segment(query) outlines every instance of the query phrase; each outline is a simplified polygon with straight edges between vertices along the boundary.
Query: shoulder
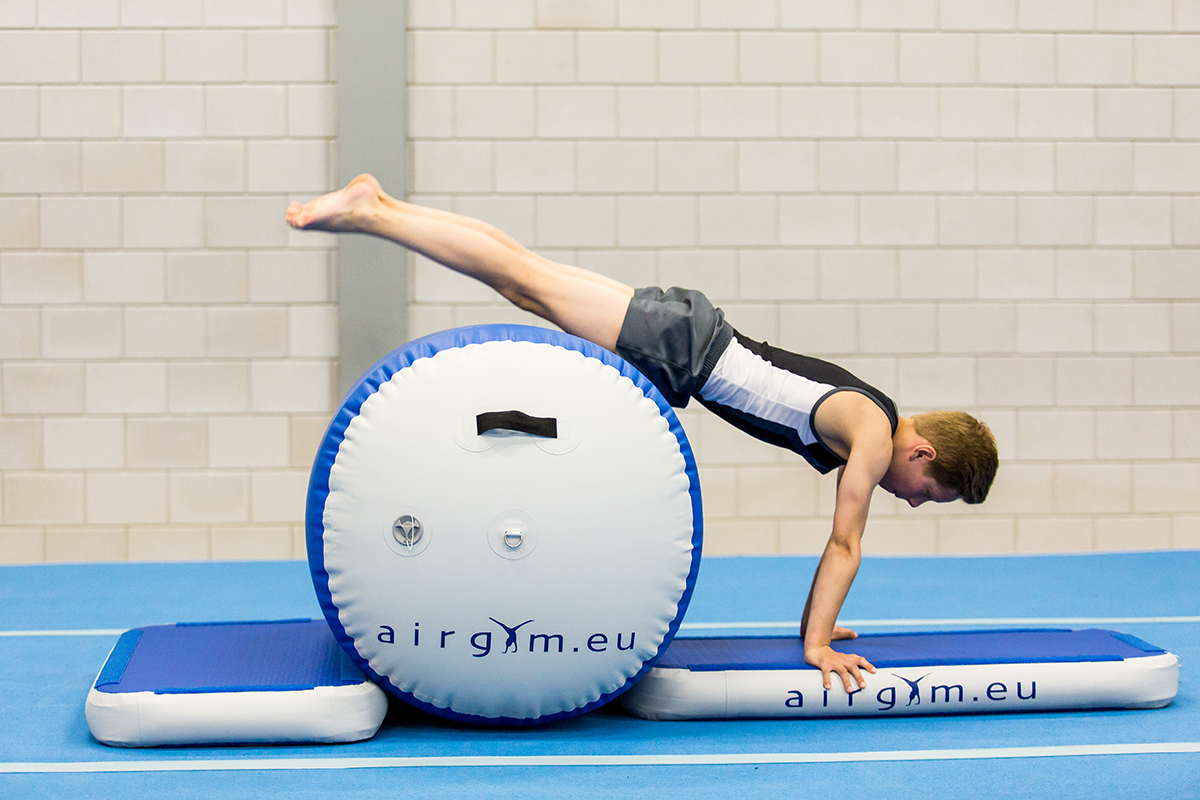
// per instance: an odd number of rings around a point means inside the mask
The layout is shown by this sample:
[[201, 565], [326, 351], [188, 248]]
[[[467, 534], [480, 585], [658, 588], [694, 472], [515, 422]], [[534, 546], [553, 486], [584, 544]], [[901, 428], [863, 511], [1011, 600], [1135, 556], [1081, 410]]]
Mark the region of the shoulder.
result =
[[839, 391], [829, 396], [818, 408], [813, 421], [815, 429], [830, 448], [843, 458], [848, 458], [852, 450], [864, 449], [886, 451], [890, 457], [892, 438], [892, 423], [888, 416], [876, 402], [861, 392], [853, 391]]

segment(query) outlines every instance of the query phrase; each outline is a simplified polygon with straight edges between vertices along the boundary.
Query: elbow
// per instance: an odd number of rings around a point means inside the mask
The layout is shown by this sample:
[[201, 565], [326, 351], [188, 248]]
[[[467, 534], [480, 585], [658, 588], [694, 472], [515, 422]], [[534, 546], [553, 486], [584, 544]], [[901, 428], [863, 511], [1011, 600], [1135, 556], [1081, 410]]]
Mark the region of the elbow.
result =
[[861, 549], [860, 536], [849, 533], [841, 532], [835, 530], [826, 548], [832, 551], [831, 555], [848, 560], [859, 560], [861, 556]]

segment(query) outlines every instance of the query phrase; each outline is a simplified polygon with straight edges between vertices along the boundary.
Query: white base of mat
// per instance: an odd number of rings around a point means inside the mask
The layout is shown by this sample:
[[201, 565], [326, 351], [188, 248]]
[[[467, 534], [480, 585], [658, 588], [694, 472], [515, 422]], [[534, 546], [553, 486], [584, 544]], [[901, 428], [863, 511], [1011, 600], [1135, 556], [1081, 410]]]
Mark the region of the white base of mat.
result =
[[848, 695], [836, 677], [831, 690], [825, 690], [818, 670], [739, 670], [703, 672], [680, 669], [655, 668], [621, 698], [625, 708], [637, 716], [655, 720], [679, 720], [705, 718], [793, 718], [941, 714], [958, 714], [1110, 708], [1157, 708], [1169, 704], [1177, 693], [1179, 659], [1169, 653], [1120, 661], [936, 666], [880, 669], [875, 675], [865, 674], [867, 689]]
[[384, 691], [371, 683], [297, 690], [161, 694], [150, 692], [107, 693], [91, 689], [84, 710], [92, 735], [103, 744], [126, 747], [199, 744], [317, 742], [325, 743], [359, 741], [374, 736], [386, 713], [388, 702]]

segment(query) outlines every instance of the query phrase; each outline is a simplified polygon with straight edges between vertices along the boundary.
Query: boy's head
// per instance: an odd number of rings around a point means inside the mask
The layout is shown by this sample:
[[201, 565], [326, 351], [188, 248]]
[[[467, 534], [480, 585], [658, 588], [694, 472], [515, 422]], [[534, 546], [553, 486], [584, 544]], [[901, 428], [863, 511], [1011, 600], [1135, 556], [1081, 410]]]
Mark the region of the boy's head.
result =
[[998, 467], [998, 454], [996, 440], [986, 424], [963, 412], [936, 411], [912, 416], [912, 421], [917, 434], [927, 440], [936, 452], [936, 456], [925, 463], [925, 472], [942, 486], [953, 491], [967, 504], [981, 504], [988, 494]]

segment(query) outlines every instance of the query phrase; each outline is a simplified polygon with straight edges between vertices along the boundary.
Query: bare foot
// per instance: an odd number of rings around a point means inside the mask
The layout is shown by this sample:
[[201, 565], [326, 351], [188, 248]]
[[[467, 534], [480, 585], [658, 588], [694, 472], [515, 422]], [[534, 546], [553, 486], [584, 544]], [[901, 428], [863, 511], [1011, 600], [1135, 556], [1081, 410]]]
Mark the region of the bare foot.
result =
[[365, 232], [372, 216], [372, 207], [381, 202], [384, 193], [378, 181], [371, 175], [363, 174], [353, 179], [345, 188], [322, 196], [304, 205], [294, 202], [289, 205], [286, 216], [287, 221], [292, 227], [300, 229], [346, 232]]

